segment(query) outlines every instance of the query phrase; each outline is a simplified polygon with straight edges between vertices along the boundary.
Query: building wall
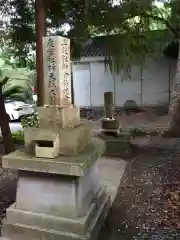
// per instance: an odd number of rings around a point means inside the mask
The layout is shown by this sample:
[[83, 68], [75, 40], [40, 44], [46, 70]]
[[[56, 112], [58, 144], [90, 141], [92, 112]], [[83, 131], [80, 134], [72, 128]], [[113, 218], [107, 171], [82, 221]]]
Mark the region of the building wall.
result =
[[123, 71], [119, 74], [112, 74], [108, 67], [104, 65], [104, 62], [95, 58], [90, 60], [77, 63], [73, 65], [73, 75], [75, 103], [77, 106], [84, 107], [88, 107], [92, 106], [94, 107], [103, 106], [103, 99], [105, 91], [113, 91], [114, 95], [114, 101], [116, 106], [122, 106], [126, 100], [134, 100], [139, 105], [157, 105], [168, 104], [169, 100], [169, 96], [175, 71], [176, 66], [176, 62], [168, 59], [164, 57], [159, 57], [155, 59], [147, 61], [143, 66], [133, 66], [129, 72]]

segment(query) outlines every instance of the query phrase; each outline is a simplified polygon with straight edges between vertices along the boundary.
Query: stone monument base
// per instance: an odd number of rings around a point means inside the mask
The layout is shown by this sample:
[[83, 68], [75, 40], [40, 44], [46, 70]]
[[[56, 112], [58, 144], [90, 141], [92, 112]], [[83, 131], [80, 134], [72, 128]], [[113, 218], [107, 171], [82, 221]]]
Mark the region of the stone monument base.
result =
[[7, 237], [12, 240], [60, 240], [68, 240], [72, 239], [77, 240], [95, 240], [109, 210], [111, 202], [110, 194], [106, 193], [106, 188], [99, 185], [98, 168], [97, 160], [102, 154], [105, 147], [104, 142], [100, 139], [96, 138], [92, 138], [90, 143], [82, 152], [75, 156], [59, 156], [55, 159], [43, 158], [38, 158], [33, 155], [28, 154], [25, 149], [21, 149], [14, 152], [3, 157], [3, 166], [9, 168], [18, 169], [18, 183], [16, 195], [16, 203], [7, 210], [6, 218], [4, 221], [2, 229], [2, 236]]
[[44, 107], [40, 107], [36, 110], [38, 110], [40, 125], [40, 126], [45, 129], [56, 129], [63, 128], [72, 127], [76, 126], [80, 124], [80, 112], [79, 108], [78, 108], [71, 104], [72, 105], [63, 105], [59, 106], [49, 105], [45, 105]]
[[101, 187], [96, 197], [93, 201], [87, 213], [84, 217], [80, 218], [65, 218], [43, 214], [17, 209], [14, 205], [7, 209], [6, 219], [4, 221], [2, 231], [3, 236], [13, 240], [40, 240], [38, 239], [47, 240], [85, 240], [95, 240], [106, 217], [110, 207], [110, 197], [106, 193], [105, 188]]
[[130, 136], [126, 134], [126, 135], [121, 132], [120, 134], [116, 135], [116, 136], [108, 133], [100, 132], [99, 137], [105, 142], [106, 146], [105, 151], [103, 155], [111, 157], [131, 157], [132, 153], [132, 149], [131, 138]]
[[[52, 144], [54, 139], [57, 135], [59, 146], [55, 146], [59, 148], [58, 149], [60, 155], [73, 156], [77, 155], [80, 152], [90, 143], [92, 136], [91, 130], [88, 122], [82, 121], [81, 122], [81, 123], [73, 128], [61, 129], [55, 129], [33, 128], [29, 128], [25, 129], [24, 133], [25, 145], [26, 151], [31, 154], [35, 154], [36, 147], [35, 147], [37, 142], [40, 141], [44, 142], [48, 141], [52, 141]], [[47, 151], [47, 152], [51, 152], [48, 150], [50, 150], [49, 145]], [[44, 152], [42, 148], [41, 149], [42, 153]], [[55, 136], [54, 138], [52, 137]]]
[[119, 124], [117, 120], [118, 119], [110, 119], [104, 118], [103, 120], [102, 118], [101, 125], [101, 132], [104, 133], [111, 133], [117, 135], [121, 134], [120, 133], [120, 129]]

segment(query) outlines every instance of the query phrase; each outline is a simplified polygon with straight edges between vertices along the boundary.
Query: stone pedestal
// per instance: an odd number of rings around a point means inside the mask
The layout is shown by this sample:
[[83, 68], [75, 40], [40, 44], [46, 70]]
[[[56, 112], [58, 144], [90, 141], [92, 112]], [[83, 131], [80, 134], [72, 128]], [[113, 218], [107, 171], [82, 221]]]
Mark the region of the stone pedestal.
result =
[[27, 153], [35, 154], [35, 149], [34, 147], [39, 140], [46, 142], [48, 139], [51, 141], [53, 135], [58, 135], [59, 143], [58, 150], [60, 155], [65, 155], [72, 156], [76, 155], [80, 152], [89, 144], [91, 140], [92, 134], [89, 123], [87, 122], [82, 121], [79, 125], [72, 128], [60, 129], [55, 128], [55, 129], [52, 127], [48, 129], [44, 128], [26, 128], [24, 132], [25, 146]]
[[109, 136], [107, 132], [105, 133], [101, 132], [99, 135], [100, 138], [105, 142], [106, 148], [104, 154], [106, 156], [111, 157], [115, 157], [130, 158], [132, 155], [133, 148], [132, 147], [131, 141], [131, 137], [125, 134], [122, 133], [124, 132], [120, 132], [120, 134], [116, 135], [112, 135], [112, 131]]
[[110, 119], [104, 118], [103, 120], [102, 118], [101, 125], [101, 132], [109, 134], [112, 134], [110, 133], [117, 135], [120, 133], [120, 129], [119, 124], [117, 120], [118, 119]]
[[2, 232], [3, 236], [15, 240], [19, 240], [54, 239], [95, 239], [108, 212], [110, 205], [110, 199], [106, 192], [104, 187], [100, 186], [98, 178], [98, 168], [96, 162], [97, 158], [104, 152], [104, 142], [99, 139], [92, 139], [90, 144], [77, 156], [60, 156], [54, 159], [40, 158], [30, 155], [23, 148], [3, 157], [3, 167], [17, 169], [19, 170], [19, 174], [16, 203], [7, 210], [6, 218], [3, 223]]

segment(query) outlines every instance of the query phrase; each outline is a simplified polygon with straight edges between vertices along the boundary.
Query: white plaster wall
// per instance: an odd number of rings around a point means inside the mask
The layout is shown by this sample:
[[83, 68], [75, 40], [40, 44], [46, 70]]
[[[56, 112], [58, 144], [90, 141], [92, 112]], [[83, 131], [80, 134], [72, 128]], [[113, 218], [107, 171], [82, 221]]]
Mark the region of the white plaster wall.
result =
[[106, 67], [105, 66], [103, 62], [91, 62], [90, 66], [91, 74], [91, 105], [94, 106], [103, 106], [104, 102], [104, 92], [109, 91], [113, 91], [114, 93], [114, 81], [113, 76], [108, 68]]
[[158, 58], [151, 60], [147, 61], [143, 69], [142, 98], [142, 104], [145, 105], [160, 105], [166, 103], [168, 103], [169, 99], [169, 81], [170, 69], [169, 60], [164, 57], [158, 57]]
[[122, 106], [126, 100], [134, 100], [139, 105], [155, 105], [164, 104], [168, 103], [169, 99], [169, 86], [171, 87], [173, 78], [175, 73], [176, 63], [175, 61], [171, 61], [164, 57], [159, 57], [155, 59], [147, 61], [144, 67], [142, 72], [141, 66], [133, 66], [130, 72], [131, 73], [123, 72], [119, 75], [115, 74], [113, 75], [110, 71], [105, 68], [103, 61], [95, 61], [95, 59], [85, 64], [80, 63], [76, 64], [73, 68], [74, 86], [75, 104], [79, 106], [103, 106], [104, 91], [114, 91], [114, 101], [117, 106]]
[[74, 97], [74, 101], [76, 106], [83, 107], [88, 107], [91, 105], [91, 101], [90, 82], [90, 73], [91, 75], [90, 68], [90, 64], [88, 63], [81, 63], [73, 65], [72, 72], [73, 70], [73, 79]]
[[122, 73], [118, 75], [116, 75], [115, 80], [115, 104], [118, 106], [122, 106], [126, 100], [134, 100], [138, 105], [141, 104], [141, 83], [140, 78], [141, 80], [141, 74], [140, 67], [138, 66], [133, 66], [131, 70], [129, 72], [125, 71], [122, 71]]

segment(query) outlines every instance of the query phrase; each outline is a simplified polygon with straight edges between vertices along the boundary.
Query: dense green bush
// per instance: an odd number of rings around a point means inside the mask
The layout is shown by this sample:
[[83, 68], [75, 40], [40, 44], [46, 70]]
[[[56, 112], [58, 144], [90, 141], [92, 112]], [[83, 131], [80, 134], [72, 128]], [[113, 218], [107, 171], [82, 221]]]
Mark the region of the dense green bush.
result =
[[24, 132], [20, 130], [18, 131], [17, 131], [13, 133], [12, 134], [13, 139], [15, 140], [19, 140], [23, 141], [24, 139]]
[[37, 113], [32, 114], [27, 116], [22, 117], [21, 120], [21, 124], [23, 128], [30, 127], [39, 127], [39, 121]]

